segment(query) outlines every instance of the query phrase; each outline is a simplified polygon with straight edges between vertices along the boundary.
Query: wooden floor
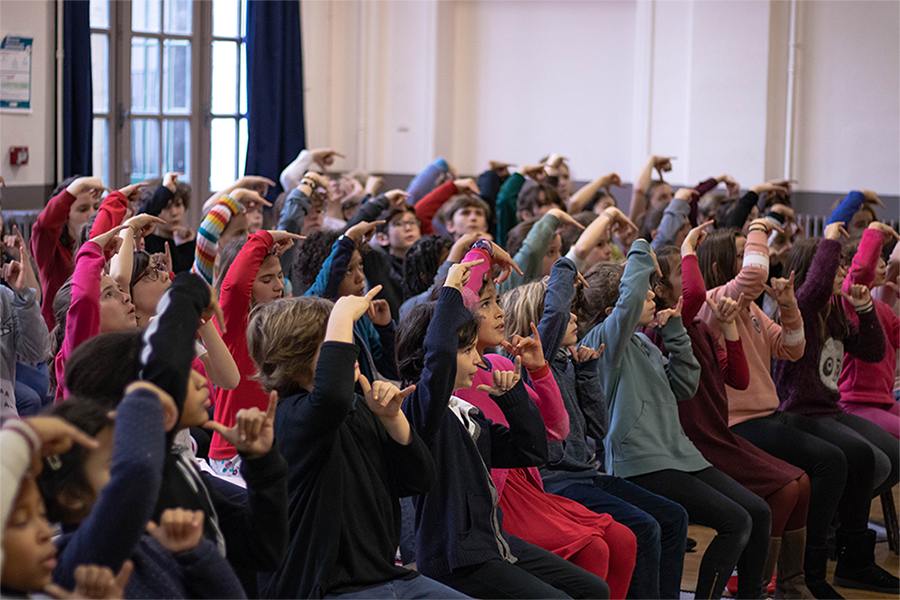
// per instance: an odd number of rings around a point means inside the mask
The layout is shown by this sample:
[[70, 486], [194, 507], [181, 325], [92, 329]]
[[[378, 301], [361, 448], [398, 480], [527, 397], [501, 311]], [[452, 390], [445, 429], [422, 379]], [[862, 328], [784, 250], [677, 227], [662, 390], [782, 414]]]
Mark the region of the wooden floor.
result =
[[[682, 590], [693, 590], [695, 585], [700, 562], [704, 550], [714, 535], [713, 530], [698, 526], [690, 525], [689, 530], [689, 536], [698, 542], [696, 552], [688, 553], [685, 558], [684, 571], [682, 586]], [[887, 541], [880, 541], [876, 546], [875, 555], [877, 564], [895, 575], [900, 576], [900, 557], [889, 550]], [[896, 600], [897, 596], [844, 588], [835, 586], [836, 590], [848, 599], [892, 599]], [[873, 500], [870, 516], [870, 520], [883, 523], [880, 499]], [[828, 581], [832, 583], [835, 561], [829, 561], [828, 568]], [[895, 506], [900, 506], [900, 486], [895, 486], [894, 491]]]

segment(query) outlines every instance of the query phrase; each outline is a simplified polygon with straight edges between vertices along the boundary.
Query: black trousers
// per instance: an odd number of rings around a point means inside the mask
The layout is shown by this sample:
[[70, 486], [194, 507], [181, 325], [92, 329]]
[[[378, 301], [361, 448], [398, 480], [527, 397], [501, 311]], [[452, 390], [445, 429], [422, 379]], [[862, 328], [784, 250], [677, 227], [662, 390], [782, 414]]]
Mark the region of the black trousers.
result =
[[460, 568], [445, 576], [435, 577], [438, 581], [474, 598], [522, 599], [609, 598], [609, 589], [603, 579], [537, 546], [527, 544], [519, 553], [517, 562], [512, 564], [496, 559], [477, 565]]

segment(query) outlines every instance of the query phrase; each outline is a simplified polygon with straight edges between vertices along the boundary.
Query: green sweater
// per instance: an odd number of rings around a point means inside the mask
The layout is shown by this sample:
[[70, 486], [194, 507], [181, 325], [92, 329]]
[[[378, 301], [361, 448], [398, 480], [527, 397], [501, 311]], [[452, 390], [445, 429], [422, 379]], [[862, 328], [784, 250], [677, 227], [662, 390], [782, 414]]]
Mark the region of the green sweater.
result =
[[505, 248], [509, 231], [517, 225], [517, 206], [518, 196], [526, 180], [524, 176], [519, 173], [512, 173], [503, 184], [498, 194], [496, 202], [497, 220], [497, 235], [495, 240], [501, 247]]
[[649, 286], [650, 274], [656, 269], [646, 240], [638, 240], [632, 245], [619, 289], [620, 296], [611, 315], [589, 332], [580, 344], [596, 349], [605, 342], [605, 348], [598, 365], [600, 380], [607, 397], [610, 426], [605, 442], [607, 472], [620, 477], [631, 477], [667, 469], [694, 472], [711, 466], [688, 439], [680, 424], [677, 401], [690, 399], [696, 394], [701, 367], [692, 352], [691, 342], [680, 318], [671, 318], [659, 332], [669, 353], [668, 360], [643, 333], [635, 333]]
[[543, 275], [543, 260], [547, 252], [547, 248], [553, 239], [560, 224], [557, 217], [548, 213], [543, 216], [531, 229], [523, 242], [521, 247], [513, 259], [523, 272], [523, 276], [514, 271], [509, 278], [498, 287], [501, 294], [522, 285], [542, 279]]

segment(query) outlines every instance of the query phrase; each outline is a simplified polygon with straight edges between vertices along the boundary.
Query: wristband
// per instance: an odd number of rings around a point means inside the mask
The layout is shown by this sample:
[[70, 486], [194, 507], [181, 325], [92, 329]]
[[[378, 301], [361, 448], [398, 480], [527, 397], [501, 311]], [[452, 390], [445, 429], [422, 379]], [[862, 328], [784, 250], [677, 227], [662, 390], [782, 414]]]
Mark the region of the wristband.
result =
[[484, 239], [480, 239], [472, 245], [472, 249], [477, 248], [485, 250], [492, 259], [493, 257], [493, 244], [490, 240]]

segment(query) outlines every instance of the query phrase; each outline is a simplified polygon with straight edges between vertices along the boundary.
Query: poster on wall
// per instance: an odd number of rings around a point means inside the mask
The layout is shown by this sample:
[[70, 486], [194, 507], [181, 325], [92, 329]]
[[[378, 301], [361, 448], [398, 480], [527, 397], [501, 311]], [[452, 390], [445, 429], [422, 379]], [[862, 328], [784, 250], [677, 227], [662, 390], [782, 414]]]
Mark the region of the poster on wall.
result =
[[0, 111], [15, 113], [31, 113], [32, 83], [32, 70], [33, 38], [14, 35], [6, 35], [0, 43]]

